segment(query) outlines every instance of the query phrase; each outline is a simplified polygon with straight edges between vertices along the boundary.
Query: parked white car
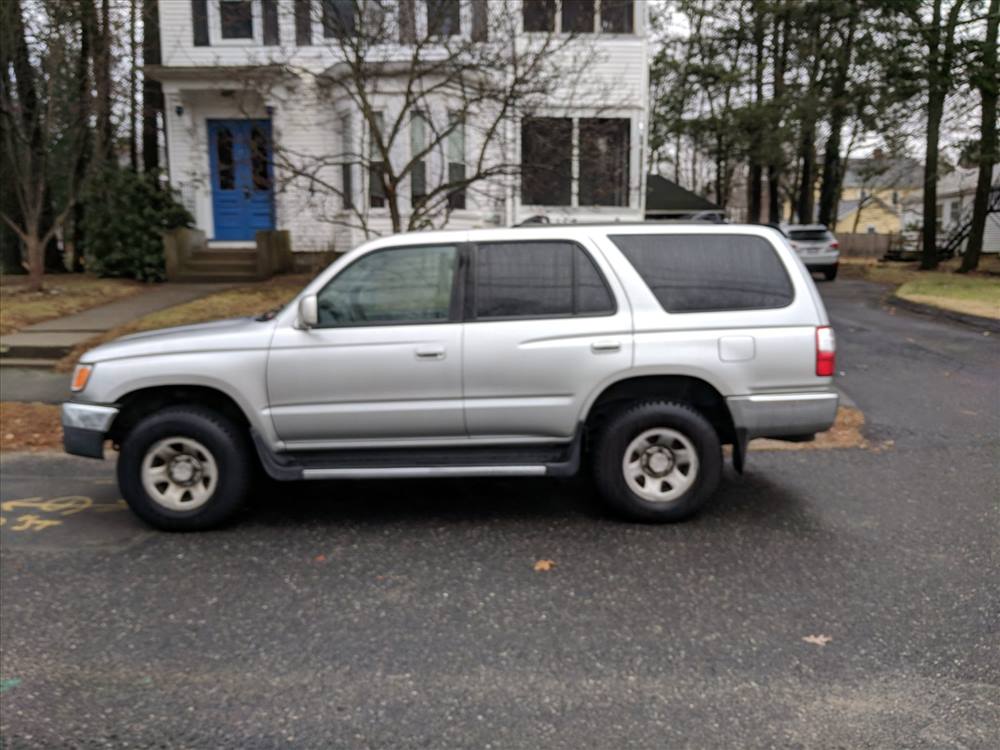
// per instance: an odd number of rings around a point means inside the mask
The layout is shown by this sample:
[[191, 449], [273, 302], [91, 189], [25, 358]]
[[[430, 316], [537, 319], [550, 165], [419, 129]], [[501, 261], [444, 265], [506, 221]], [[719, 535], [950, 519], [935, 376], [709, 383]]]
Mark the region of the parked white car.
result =
[[791, 225], [786, 227], [785, 231], [793, 248], [809, 270], [822, 273], [829, 282], [836, 278], [839, 266], [839, 244], [835, 236], [825, 225], [819, 224], [811, 225]]
[[768, 227], [723, 225], [617, 225], [559, 225], [399, 235], [371, 242], [342, 257], [308, 284], [294, 301], [274, 314], [137, 334], [98, 347], [84, 355], [73, 377], [74, 398], [63, 406], [66, 451], [100, 459], [107, 439], [120, 449], [117, 472], [121, 492], [132, 509], [148, 523], [163, 529], [202, 529], [228, 520], [243, 500], [260, 469], [276, 480], [443, 477], [567, 476], [588, 462], [602, 494], [612, 506], [636, 520], [669, 522], [690, 516], [713, 494], [722, 473], [722, 444], [732, 444], [734, 465], [741, 471], [749, 438], [806, 440], [833, 424], [839, 399], [833, 388], [835, 338], [816, 287], [781, 236]]

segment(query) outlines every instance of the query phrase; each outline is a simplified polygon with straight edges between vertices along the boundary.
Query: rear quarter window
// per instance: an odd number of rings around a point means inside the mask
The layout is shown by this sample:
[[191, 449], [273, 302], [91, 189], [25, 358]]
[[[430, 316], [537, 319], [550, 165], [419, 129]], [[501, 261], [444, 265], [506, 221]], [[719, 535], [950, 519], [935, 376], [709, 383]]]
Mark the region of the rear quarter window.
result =
[[782, 308], [792, 303], [794, 297], [793, 287], [781, 260], [770, 243], [760, 237], [737, 235], [645, 235], [613, 235], [609, 237], [635, 268], [666, 312], [675, 313]]

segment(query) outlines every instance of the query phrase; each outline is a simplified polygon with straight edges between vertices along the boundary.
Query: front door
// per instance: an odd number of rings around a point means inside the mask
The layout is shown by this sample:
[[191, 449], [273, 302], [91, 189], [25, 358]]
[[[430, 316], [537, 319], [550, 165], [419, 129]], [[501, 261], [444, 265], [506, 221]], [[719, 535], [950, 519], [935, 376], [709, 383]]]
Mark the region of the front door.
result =
[[214, 239], [228, 241], [253, 241], [257, 231], [273, 229], [273, 170], [270, 145], [271, 129], [269, 120], [208, 120], [214, 227]]
[[455, 279], [460, 249], [454, 245], [428, 245], [377, 250], [362, 256], [342, 270], [317, 293], [319, 322], [314, 328], [281, 327], [275, 332], [268, 361], [267, 380], [271, 416], [278, 436], [293, 449], [333, 447], [347, 443], [380, 443], [411, 439], [464, 437], [461, 370], [462, 323], [458, 319]]

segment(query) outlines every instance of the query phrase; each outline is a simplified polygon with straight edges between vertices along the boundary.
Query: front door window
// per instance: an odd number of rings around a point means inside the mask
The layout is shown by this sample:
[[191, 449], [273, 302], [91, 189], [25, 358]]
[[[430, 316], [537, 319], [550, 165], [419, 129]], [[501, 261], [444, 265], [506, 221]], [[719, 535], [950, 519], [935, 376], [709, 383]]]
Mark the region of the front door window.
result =
[[364, 256], [336, 276], [318, 293], [319, 326], [327, 327], [379, 324], [383, 325], [444, 322], [449, 320], [457, 255], [457, 246], [426, 246], [376, 251]]

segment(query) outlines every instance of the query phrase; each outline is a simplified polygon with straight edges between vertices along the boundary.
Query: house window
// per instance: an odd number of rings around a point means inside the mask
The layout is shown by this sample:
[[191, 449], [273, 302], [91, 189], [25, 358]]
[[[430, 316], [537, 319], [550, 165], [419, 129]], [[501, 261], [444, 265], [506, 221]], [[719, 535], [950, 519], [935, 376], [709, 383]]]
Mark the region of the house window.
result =
[[601, 31], [609, 33], [632, 33], [634, 28], [633, 13], [633, 0], [602, 0], [600, 8], [601, 22]]
[[296, 45], [301, 46], [308, 46], [312, 44], [312, 27], [311, 0], [295, 0], [294, 7], [295, 32], [296, 36]]
[[595, 0], [562, 0], [561, 9], [561, 28], [563, 32], [572, 33], [594, 33]]
[[629, 139], [630, 121], [626, 118], [614, 119], [579, 119], [579, 204], [601, 206], [627, 206], [629, 195]]
[[210, 46], [209, 32], [207, 0], [192, 0], [191, 5], [192, 13], [193, 35], [193, 42], [195, 46]]
[[253, 39], [253, 23], [252, 0], [219, 0], [221, 35], [223, 39]]
[[460, 0], [427, 0], [427, 14], [428, 36], [442, 37], [453, 36], [460, 34]]
[[262, 0], [262, 18], [263, 44], [269, 46], [275, 46], [279, 44], [280, 40], [278, 20], [278, 0]]
[[452, 129], [447, 138], [448, 174], [449, 183], [457, 186], [448, 193], [448, 205], [451, 210], [466, 208], [466, 187], [464, 183], [466, 176], [465, 153], [465, 125], [461, 113], [452, 113], [450, 121]]
[[414, 160], [411, 169], [410, 181], [411, 189], [411, 202], [413, 207], [419, 207], [424, 203], [426, 196], [426, 154], [423, 153], [427, 147], [427, 119], [423, 112], [415, 111], [411, 119], [411, 159]]
[[488, 37], [489, 15], [488, 0], [472, 0], [472, 20], [471, 37], [473, 41], [486, 41]]
[[555, 0], [530, 0], [523, 3], [522, 13], [524, 32], [555, 32], [556, 5]]
[[342, 204], [344, 209], [348, 210], [354, 208], [353, 193], [353, 138], [350, 115], [344, 115], [341, 119], [342, 141], [342, 158], [341, 167], [342, 189]]
[[380, 112], [374, 113], [376, 127], [370, 131], [369, 158], [369, 206], [373, 208], [384, 208], [386, 204], [386, 196], [383, 178], [385, 170], [385, 165], [376, 140], [382, 136], [384, 115]]
[[356, 26], [355, 4], [353, 0], [322, 0], [322, 17], [324, 33], [324, 37], [329, 38], [350, 36], [354, 34]]
[[572, 139], [573, 121], [567, 118], [527, 118], [522, 122], [521, 135], [521, 149], [522, 203], [533, 205], [571, 205], [572, 158]]

